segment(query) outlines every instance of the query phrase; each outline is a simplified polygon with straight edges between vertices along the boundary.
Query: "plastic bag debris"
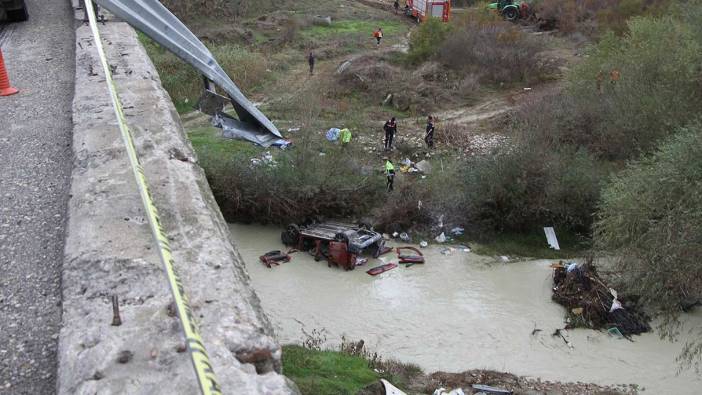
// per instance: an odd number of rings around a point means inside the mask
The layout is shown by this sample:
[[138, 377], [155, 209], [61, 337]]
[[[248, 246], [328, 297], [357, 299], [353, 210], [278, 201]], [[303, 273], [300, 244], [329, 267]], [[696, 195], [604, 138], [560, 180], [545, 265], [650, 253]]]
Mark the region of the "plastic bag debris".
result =
[[425, 160], [423, 160], [415, 164], [415, 167], [421, 172], [425, 174], [431, 174], [432, 170], [432, 168], [431, 163]]
[[473, 384], [472, 387], [474, 389], [485, 392], [489, 394], [510, 394], [514, 393], [512, 391], [496, 387], [489, 386], [487, 385], [477, 384]]
[[386, 380], [382, 379], [380, 380], [385, 390], [385, 395], [406, 395], [406, 393], [405, 393], [396, 387]]
[[451, 229], [450, 233], [454, 236], [461, 236], [464, 234], [465, 230], [464, 228], [460, 227], [456, 227], [452, 229]]
[[320, 26], [331, 26], [332, 24], [332, 17], [330, 16], [315, 15], [312, 19], [312, 23], [315, 25]]
[[421, 241], [419, 244], [421, 248], [426, 248], [428, 245], [429, 244], [425, 241]]
[[325, 136], [327, 140], [332, 142], [338, 140], [341, 132], [341, 129], [337, 128], [332, 128], [327, 131]]
[[615, 298], [612, 303], [611, 307], [609, 311], [611, 313], [619, 309], [623, 309], [623, 307], [620, 301], [619, 301]]
[[500, 256], [501, 261], [507, 263], [505, 262], [509, 262], [509, 257], [505, 256]]
[[472, 251], [471, 250], [470, 247], [463, 245], [459, 245], [455, 248], [457, 248], [462, 251], [467, 253]]
[[456, 389], [450, 391], [444, 388], [439, 388], [433, 392], [433, 395], [465, 395], [464, 391], [460, 388]]
[[443, 231], [440, 235], [435, 238], [435, 239], [438, 243], [442, 243], [446, 242], [447, 239]]
[[617, 327], [612, 327], [607, 330], [608, 334], [611, 336], [620, 338], [624, 338], [624, 336], [621, 332]]
[[266, 151], [260, 158], [251, 158], [250, 161], [252, 165], [253, 166], [266, 165], [272, 167], [276, 167], [277, 163], [274, 159], [272, 153], [271, 155], [270, 151]]
[[409, 242], [411, 239], [409, 235], [406, 233], [404, 232], [399, 235], [399, 236], [401, 240], [405, 242]]

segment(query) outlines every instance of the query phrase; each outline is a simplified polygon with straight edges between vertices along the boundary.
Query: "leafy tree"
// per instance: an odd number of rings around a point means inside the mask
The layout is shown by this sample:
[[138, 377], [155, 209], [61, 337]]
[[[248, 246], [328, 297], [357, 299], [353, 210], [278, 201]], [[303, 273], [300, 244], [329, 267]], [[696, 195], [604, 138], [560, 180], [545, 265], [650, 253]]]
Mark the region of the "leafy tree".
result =
[[423, 22], [420, 26], [412, 35], [410, 39], [410, 47], [408, 55], [408, 61], [415, 63], [420, 63], [430, 59], [438, 50], [441, 44], [446, 39], [447, 35], [451, 28], [449, 24], [444, 23], [437, 18], [430, 18]]
[[[675, 336], [680, 325], [678, 317], [682, 310], [702, 297], [702, 159], [702, 124], [697, 123], [679, 132], [669, 140], [655, 153], [631, 164], [613, 179], [604, 191], [595, 232], [595, 245], [607, 254], [615, 257], [616, 267], [624, 276], [628, 293], [641, 295], [645, 304], [659, 308], [664, 318], [663, 335], [671, 338]], [[702, 343], [694, 342], [687, 345], [680, 358], [684, 362], [699, 365], [702, 355]]]
[[672, 17], [657, 18], [635, 18], [629, 22], [627, 34], [621, 38], [609, 33], [592, 49], [583, 63], [575, 68], [569, 79], [569, 93], [574, 98], [576, 107], [587, 111], [595, 122], [591, 128], [582, 132], [591, 143], [590, 149], [607, 159], [618, 160], [632, 158], [655, 147], [661, 138], [668, 136], [671, 131], [686, 124], [697, 116], [698, 109], [702, 106], [702, 44], [690, 25]]

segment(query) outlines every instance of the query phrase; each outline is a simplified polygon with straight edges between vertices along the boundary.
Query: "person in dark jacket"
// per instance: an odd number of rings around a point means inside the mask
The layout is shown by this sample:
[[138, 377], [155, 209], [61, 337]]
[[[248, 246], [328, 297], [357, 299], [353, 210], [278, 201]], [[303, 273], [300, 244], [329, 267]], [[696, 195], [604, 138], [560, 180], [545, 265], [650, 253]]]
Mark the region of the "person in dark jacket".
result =
[[315, 61], [316, 63], [316, 58], [313, 52], [310, 52], [308, 56], [308, 60], [310, 75], [313, 75], [314, 71]]
[[434, 120], [432, 116], [428, 116], [426, 128], [426, 132], [425, 141], [427, 145], [430, 149], [434, 147], [434, 133], [435, 129], [434, 124]]
[[384, 149], [387, 151], [392, 149], [392, 145], [395, 134], [397, 130], [396, 118], [394, 116], [384, 124], [383, 128], [385, 132]]

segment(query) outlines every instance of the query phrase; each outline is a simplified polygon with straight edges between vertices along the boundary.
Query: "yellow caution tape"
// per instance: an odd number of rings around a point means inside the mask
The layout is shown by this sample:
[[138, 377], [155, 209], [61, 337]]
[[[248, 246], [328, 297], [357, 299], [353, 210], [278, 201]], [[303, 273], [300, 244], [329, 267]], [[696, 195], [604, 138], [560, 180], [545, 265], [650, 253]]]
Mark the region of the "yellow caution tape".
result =
[[147, 216], [153, 236], [158, 248], [160, 258], [165, 269], [176, 307], [177, 312], [183, 327], [186, 343], [196, 374], [202, 394], [209, 395], [216, 395], [222, 393], [198, 329], [181, 280], [174, 266], [174, 262], [168, 240], [159, 218], [158, 211], [153, 201], [143, 169], [138, 158], [132, 134], [127, 125], [123, 110], [101, 41], [92, 0], [86, 0], [85, 4], [88, 14], [90, 25], [105, 74], [106, 80], [110, 93], [114, 110], [117, 118], [122, 137]]

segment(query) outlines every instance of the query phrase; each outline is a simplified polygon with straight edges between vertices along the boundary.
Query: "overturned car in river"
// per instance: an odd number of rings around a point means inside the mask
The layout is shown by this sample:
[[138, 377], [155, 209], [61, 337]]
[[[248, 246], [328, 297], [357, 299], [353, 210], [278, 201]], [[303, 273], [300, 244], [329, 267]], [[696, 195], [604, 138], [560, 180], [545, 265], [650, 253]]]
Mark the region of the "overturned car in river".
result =
[[329, 268], [333, 265], [338, 266], [346, 270], [353, 270], [360, 261], [362, 254], [367, 253], [376, 258], [387, 250], [385, 246], [383, 237], [380, 233], [376, 232], [367, 224], [361, 224], [355, 225], [337, 222], [322, 222], [301, 226], [291, 223], [281, 235], [281, 240], [285, 245], [292, 246], [302, 251], [310, 251], [314, 256], [316, 261], [320, 261], [323, 257], [327, 260]]

